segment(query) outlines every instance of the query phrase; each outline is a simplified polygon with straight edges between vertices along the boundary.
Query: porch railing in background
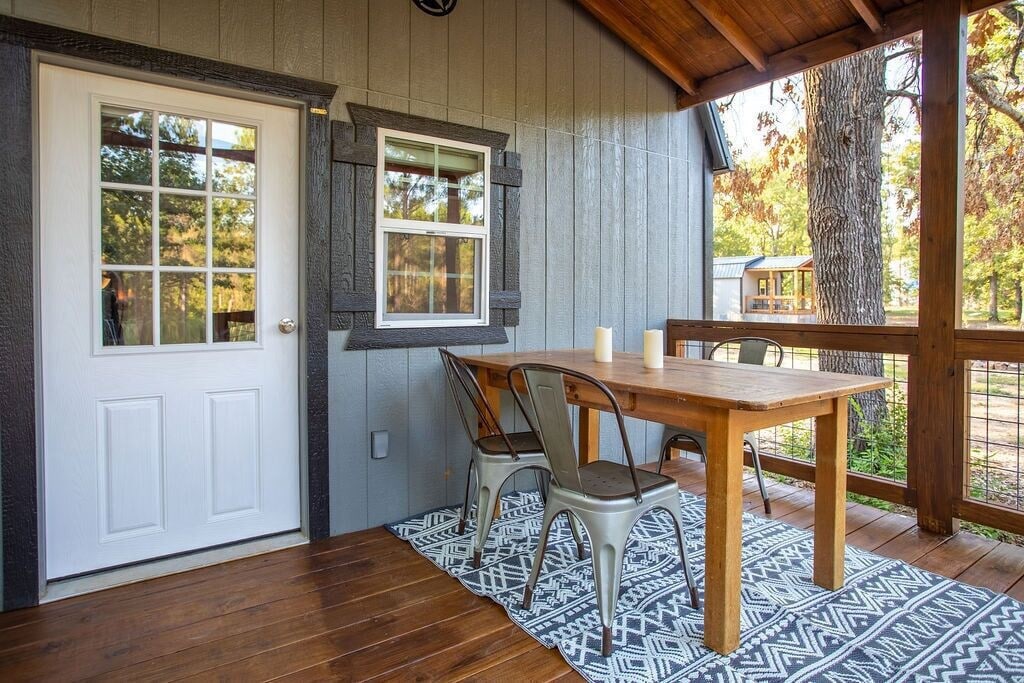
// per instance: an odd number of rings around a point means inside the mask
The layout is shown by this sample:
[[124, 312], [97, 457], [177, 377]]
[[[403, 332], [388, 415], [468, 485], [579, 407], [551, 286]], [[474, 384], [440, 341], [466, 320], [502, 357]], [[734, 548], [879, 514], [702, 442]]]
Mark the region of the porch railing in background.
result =
[[[909, 424], [928, 417], [915, 415], [908, 397], [914, 392], [915, 364], [918, 360], [918, 328], [678, 320], [667, 322], [668, 350], [671, 355], [700, 354], [707, 343], [739, 336], [761, 336], [773, 339], [786, 347], [785, 367], [819, 369], [819, 350], [834, 350], [881, 357], [884, 374], [894, 380], [894, 387], [886, 392], [887, 415], [877, 424], [868, 427], [851, 447], [849, 458], [848, 490], [857, 494], [912, 507], [919, 506], [916, 471], [928, 465], [928, 454], [918, 453]], [[1024, 409], [1021, 405], [1024, 392], [1024, 334], [1013, 331], [957, 330], [957, 360], [964, 363], [958, 384], [964, 390], [955, 397], [964, 417], [959, 448], [961, 480], [949, 483], [955, 513], [962, 519], [1016, 533], [1024, 533], [1024, 445]], [[767, 470], [796, 479], [814, 482], [813, 426], [810, 420], [760, 432], [762, 463]]]

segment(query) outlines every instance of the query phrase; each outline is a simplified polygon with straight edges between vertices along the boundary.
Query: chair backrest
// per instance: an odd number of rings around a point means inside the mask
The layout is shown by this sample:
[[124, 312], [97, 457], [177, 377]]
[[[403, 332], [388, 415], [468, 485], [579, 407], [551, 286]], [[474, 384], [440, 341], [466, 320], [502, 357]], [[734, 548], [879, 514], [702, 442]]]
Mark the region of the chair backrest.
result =
[[[525, 415], [532, 413], [534, 422], [533, 427], [538, 435], [551, 467], [553, 477], [558, 486], [587, 495], [579, 474], [579, 461], [574, 442], [569, 406], [566, 400], [566, 378], [591, 385], [602, 394], [615, 415], [635, 490], [635, 497], [638, 502], [642, 501], [641, 491], [620, 405], [609, 388], [597, 379], [576, 371], [548, 364], [528, 363], [512, 366], [508, 372], [508, 381], [513, 390], [513, 396]], [[525, 382], [527, 408], [519, 391], [515, 390], [517, 375]]]
[[759, 337], [737, 337], [722, 341], [714, 345], [708, 355], [708, 360], [714, 360], [717, 352], [727, 346], [739, 344], [738, 364], [764, 365], [768, 349], [773, 348], [776, 354], [775, 367], [779, 367], [783, 364], [784, 354], [783, 346], [773, 340]]
[[[462, 359], [443, 348], [438, 348], [450, 389], [468, 438], [475, 444], [482, 438], [501, 436], [513, 460], [519, 457], [508, 436], [500, 424], [500, 420], [487, 400], [473, 372]], [[467, 408], [471, 409], [472, 415], [467, 413]]]

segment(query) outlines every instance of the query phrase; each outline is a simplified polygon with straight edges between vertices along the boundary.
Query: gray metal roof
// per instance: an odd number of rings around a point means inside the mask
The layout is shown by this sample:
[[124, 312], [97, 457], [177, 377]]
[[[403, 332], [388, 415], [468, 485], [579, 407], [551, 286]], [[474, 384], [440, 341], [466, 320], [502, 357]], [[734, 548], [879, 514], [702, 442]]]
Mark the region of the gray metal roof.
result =
[[811, 256], [801, 256], [774, 256], [764, 257], [756, 263], [748, 264], [747, 269], [768, 270], [783, 270], [799, 268], [806, 265], [810, 265], [812, 258]]
[[748, 265], [754, 262], [761, 260], [762, 257], [756, 256], [734, 256], [730, 257], [718, 257], [713, 260], [713, 279], [719, 279], [740, 278]]
[[713, 279], [733, 279], [742, 277], [744, 270], [790, 270], [812, 264], [812, 257], [808, 256], [731, 256], [729, 257], [716, 257], [713, 262]]

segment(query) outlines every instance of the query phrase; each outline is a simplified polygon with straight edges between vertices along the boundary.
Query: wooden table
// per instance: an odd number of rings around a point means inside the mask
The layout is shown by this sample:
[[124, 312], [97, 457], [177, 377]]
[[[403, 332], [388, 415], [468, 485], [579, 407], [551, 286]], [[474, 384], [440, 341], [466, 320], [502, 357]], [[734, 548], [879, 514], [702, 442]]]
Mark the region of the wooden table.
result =
[[[848, 396], [890, 386], [890, 380], [883, 378], [666, 357], [664, 369], [644, 369], [641, 354], [616, 352], [613, 363], [595, 363], [592, 349], [494, 354], [462, 357], [474, 370], [492, 405], [500, 408], [501, 390], [508, 388], [506, 373], [510, 366], [525, 362], [549, 363], [579, 371], [601, 380], [614, 392], [625, 415], [703, 431], [707, 434], [707, 491], [704, 644], [725, 655], [739, 645], [742, 518], [743, 434], [807, 418], [816, 419], [815, 463], [814, 583], [832, 591], [843, 586], [844, 577]], [[582, 464], [599, 459], [599, 411], [609, 407], [594, 389], [566, 381], [567, 400], [579, 406], [579, 456]]]

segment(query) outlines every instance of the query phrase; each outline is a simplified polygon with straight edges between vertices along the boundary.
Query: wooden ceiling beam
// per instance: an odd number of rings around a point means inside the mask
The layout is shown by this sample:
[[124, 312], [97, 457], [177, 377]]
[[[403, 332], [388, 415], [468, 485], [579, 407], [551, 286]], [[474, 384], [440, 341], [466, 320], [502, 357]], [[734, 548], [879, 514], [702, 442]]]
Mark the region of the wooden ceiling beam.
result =
[[879, 33], [882, 29], [884, 25], [884, 17], [873, 0], [848, 0], [849, 3], [856, 12], [874, 33]]
[[[764, 72], [767, 68], [768, 59], [765, 54], [739, 24], [732, 17], [717, 4], [717, 0], [688, 0], [690, 5], [696, 10], [759, 72]], [[870, 2], [870, 0], [857, 0], [862, 1]]]
[[751, 66], [740, 67], [708, 78], [699, 83], [699, 92], [680, 94], [677, 99], [678, 108], [684, 109], [806, 70], [897, 39], [920, 30], [922, 23], [922, 2], [905, 6], [886, 15], [883, 30], [875, 34], [866, 24], [861, 23], [773, 55], [768, 69], [761, 73]]
[[691, 95], [697, 92], [697, 81], [678, 64], [678, 58], [667, 51], [658, 37], [651, 34], [635, 17], [624, 14], [625, 8], [615, 0], [579, 0], [577, 1], [605, 26], [614, 32], [637, 52], [643, 56], [677, 84], [682, 90]]
[[[923, 25], [923, 1], [897, 9], [883, 16], [882, 29], [876, 33], [866, 24], [858, 24], [770, 56], [768, 67], [765, 71], [758, 71], [752, 66], [743, 66], [699, 81], [697, 93], [678, 93], [677, 104], [680, 109], [685, 109], [794, 74], [904, 37], [920, 31]], [[1002, 4], [1006, 0], [967, 0], [968, 11], [972, 13], [984, 10]]]

